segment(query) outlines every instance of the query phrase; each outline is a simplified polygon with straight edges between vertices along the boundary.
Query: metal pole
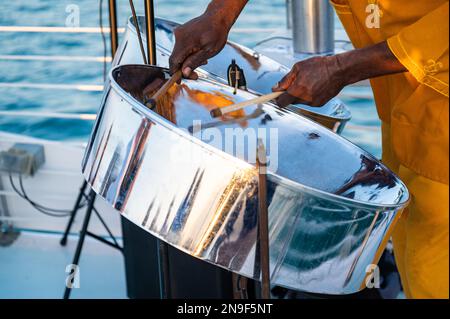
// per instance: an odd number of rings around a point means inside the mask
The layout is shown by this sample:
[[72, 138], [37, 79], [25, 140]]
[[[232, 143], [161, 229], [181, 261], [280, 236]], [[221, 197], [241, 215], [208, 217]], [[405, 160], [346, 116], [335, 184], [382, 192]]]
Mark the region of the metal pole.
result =
[[113, 59], [114, 57], [118, 47], [118, 39], [117, 22], [117, 18], [116, 1], [114, 0], [109, 0], [109, 19], [110, 27], [111, 33], [110, 31], [111, 48], [111, 52]]
[[154, 17], [154, 0], [145, 0], [145, 9], [144, 7], [145, 13], [146, 23], [147, 45], [148, 58], [147, 60], [150, 65], [157, 65], [156, 56], [156, 40], [155, 36]]
[[60, 242], [61, 245], [64, 246], [66, 245], [68, 236], [70, 232], [73, 223], [76, 215], [78, 211], [80, 208], [80, 204], [83, 198], [83, 196], [87, 186], [87, 182], [84, 180], [82, 185], [79, 191], [79, 193], [71, 213], [69, 221], [66, 227], [66, 229]]
[[[72, 264], [78, 266], [80, 259], [83, 246], [84, 242], [86, 236], [89, 223], [94, 206], [96, 194], [92, 189], [89, 194], [88, 205], [83, 223], [80, 233], [79, 240], [77, 245], [75, 254], [73, 259]], [[64, 293], [64, 299], [69, 299], [71, 292], [72, 288], [67, 284]]]
[[143, 58], [143, 62], [144, 64], [148, 64], [147, 61], [145, 50], [143, 43], [140, 27], [139, 23], [135, 9], [134, 5], [133, 0], [129, 0], [131, 10], [138, 37], [141, 53]]
[[[154, 0], [145, 0], [144, 5], [146, 24], [147, 46], [148, 58], [147, 60], [150, 65], [157, 65], [156, 54], [156, 46], [154, 10]], [[158, 256], [160, 276], [160, 284], [161, 298], [164, 299], [170, 298], [170, 285], [169, 270], [168, 249], [168, 245], [164, 242], [160, 240], [157, 240], [158, 250]]]
[[266, 150], [262, 141], [263, 140], [258, 139], [257, 159], [258, 179], [258, 225], [259, 229], [258, 236], [260, 252], [261, 288], [261, 297], [264, 299], [270, 299], [270, 266], [269, 237], [267, 197], [267, 163]]
[[329, 0], [292, 0], [292, 10], [294, 51], [303, 54], [329, 54], [334, 52], [334, 13]]
[[290, 30], [292, 29], [293, 20], [292, 13], [292, 0], [286, 0], [286, 11], [287, 25], [287, 29]]

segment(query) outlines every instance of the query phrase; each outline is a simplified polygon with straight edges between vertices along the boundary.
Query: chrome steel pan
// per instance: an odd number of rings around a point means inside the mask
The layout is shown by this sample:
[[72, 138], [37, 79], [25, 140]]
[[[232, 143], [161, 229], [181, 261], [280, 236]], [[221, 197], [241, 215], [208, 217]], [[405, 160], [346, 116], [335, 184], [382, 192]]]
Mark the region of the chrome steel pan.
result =
[[[229, 41], [223, 50], [215, 57], [209, 60], [207, 65], [201, 67], [198, 72], [203, 76], [227, 84], [227, 70], [233, 59], [244, 71], [249, 91], [264, 94], [270, 93], [273, 85], [289, 72], [289, 68], [267, 57], [241, 45]], [[342, 132], [346, 123], [351, 119], [351, 113], [341, 100], [334, 98], [322, 107], [318, 108], [300, 104], [289, 106], [292, 111], [307, 117], [338, 133]], [[113, 66], [125, 64], [143, 64], [143, 59], [141, 53], [136, 29], [132, 18], [129, 18], [126, 32], [113, 62]], [[173, 31], [179, 24], [158, 17], [155, 22], [157, 49], [157, 64], [162, 67], [168, 67], [168, 61], [174, 45], [174, 38]], [[142, 36], [145, 42], [145, 18], [139, 15], [138, 19]]]
[[111, 83], [106, 92], [82, 165], [83, 174], [95, 191], [133, 223], [171, 245], [195, 257], [250, 278], [259, 279], [258, 263], [254, 258], [257, 218], [257, 177], [251, 150], [256, 147], [256, 137], [262, 138], [268, 151], [268, 193], [270, 232], [270, 259], [272, 283], [293, 289], [318, 293], [345, 294], [356, 292], [363, 287], [367, 266], [377, 262], [392, 228], [409, 198], [405, 185], [388, 169], [369, 154], [320, 125], [269, 104], [251, 106], [226, 118], [212, 119], [208, 110], [215, 105], [244, 101], [255, 96], [243, 90], [234, 96], [230, 87], [206, 80], [193, 81], [185, 80], [171, 92], [166, 100], [166, 115], [170, 122], [142, 105], [142, 90], [157, 78], [164, 79], [167, 75], [164, 69], [142, 65], [127, 65], [114, 68], [110, 74]]

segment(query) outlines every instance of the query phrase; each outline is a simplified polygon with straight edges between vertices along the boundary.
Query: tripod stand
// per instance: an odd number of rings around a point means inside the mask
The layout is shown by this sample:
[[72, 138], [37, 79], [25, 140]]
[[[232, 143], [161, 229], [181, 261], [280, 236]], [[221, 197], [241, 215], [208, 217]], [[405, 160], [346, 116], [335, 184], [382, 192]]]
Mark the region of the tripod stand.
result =
[[[70, 218], [60, 243], [64, 247], [67, 243], [67, 238], [77, 213], [82, 206], [81, 205], [83, 198], [87, 201], [87, 208], [79, 235], [79, 237], [72, 263], [74, 265], [78, 265], [81, 255], [85, 238], [87, 235], [101, 242], [119, 250], [123, 253], [123, 249], [117, 242], [112, 233], [95, 207], [96, 194], [91, 188], [88, 195], [85, 194], [88, 185], [86, 181], [84, 181], [81, 187], [73, 209], [70, 215]], [[100, 236], [88, 231], [89, 224], [93, 211], [99, 219], [111, 238], [112, 242]], [[72, 288], [67, 285], [66, 286], [63, 299], [69, 299]]]

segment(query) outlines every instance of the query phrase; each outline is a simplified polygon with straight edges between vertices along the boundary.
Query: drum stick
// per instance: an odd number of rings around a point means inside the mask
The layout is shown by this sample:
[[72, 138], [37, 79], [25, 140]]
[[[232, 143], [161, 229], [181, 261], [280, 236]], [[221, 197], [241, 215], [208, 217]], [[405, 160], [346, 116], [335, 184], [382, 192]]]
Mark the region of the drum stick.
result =
[[138, 37], [141, 53], [143, 58], [143, 62], [144, 64], [148, 64], [142, 38], [139, 24], [136, 13], [134, 5], [133, 0], [129, 0], [130, 7], [132, 12], [133, 19], [136, 29]]
[[161, 88], [153, 95], [151, 99], [147, 100], [146, 102], [147, 106], [150, 102], [150, 108], [153, 109], [155, 108], [158, 100], [164, 95], [165, 95], [172, 85], [179, 81], [182, 77], [182, 73], [180, 69], [179, 71], [175, 72]]
[[275, 92], [255, 98], [228, 106], [221, 108], [217, 108], [213, 109], [210, 113], [213, 118], [219, 117], [225, 114], [242, 109], [248, 106], [252, 105], [265, 103], [277, 98], [278, 97], [285, 92], [283, 91], [281, 92]]

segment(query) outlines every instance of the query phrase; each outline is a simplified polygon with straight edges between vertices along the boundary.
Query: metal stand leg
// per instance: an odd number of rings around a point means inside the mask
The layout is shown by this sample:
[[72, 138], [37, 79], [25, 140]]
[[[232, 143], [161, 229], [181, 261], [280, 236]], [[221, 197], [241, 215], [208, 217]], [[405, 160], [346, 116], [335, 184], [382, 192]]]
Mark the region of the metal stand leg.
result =
[[162, 241], [157, 239], [157, 243], [158, 247], [157, 249], [158, 253], [158, 264], [160, 281], [160, 285], [161, 299], [169, 299], [171, 294], [170, 293], [170, 283], [169, 270], [168, 249], [168, 245]]
[[248, 290], [248, 280], [247, 278], [237, 274], [233, 273], [232, 275], [233, 285], [233, 299], [249, 299]]
[[76, 215], [80, 206], [81, 201], [83, 198], [84, 193], [87, 186], [87, 182], [85, 181], [84, 181], [81, 187], [76, 201], [72, 211], [70, 217], [69, 221], [66, 227], [66, 229], [60, 242], [61, 246], [65, 246], [67, 242], [68, 233], [69, 234]]
[[[78, 265], [85, 238], [87, 234], [87, 230], [91, 216], [94, 206], [94, 205], [96, 194], [93, 190], [91, 190], [88, 197], [88, 205], [82, 227], [80, 231], [80, 235], [75, 254], [73, 260], [72, 264], [74, 265]], [[64, 295], [64, 299], [68, 299], [70, 297], [71, 289], [73, 288], [66, 287], [65, 290]]]

